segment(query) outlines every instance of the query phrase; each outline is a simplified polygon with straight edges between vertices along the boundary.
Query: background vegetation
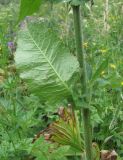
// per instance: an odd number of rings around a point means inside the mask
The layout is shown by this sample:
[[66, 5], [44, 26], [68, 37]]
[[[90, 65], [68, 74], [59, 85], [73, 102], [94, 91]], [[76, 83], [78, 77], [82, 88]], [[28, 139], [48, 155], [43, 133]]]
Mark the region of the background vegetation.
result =
[[[73, 103], [71, 96], [68, 98], [69, 93], [66, 90], [64, 85], [61, 87], [60, 81], [58, 86], [54, 89], [54, 93], [57, 92], [54, 99], [50, 87], [46, 90], [41, 90], [38, 94], [34, 94], [38, 87], [45, 87], [40, 85], [40, 81], [37, 86], [29, 80], [27, 83], [20, 78], [19, 73], [16, 69], [14, 59], [16, 47], [19, 48], [28, 47], [29, 43], [23, 44], [18, 42], [17, 39], [18, 30], [25, 25], [23, 21], [18, 27], [17, 23], [19, 15], [19, 10], [20, 2], [17, 0], [6, 0], [0, 2], [0, 83], [0, 160], [7, 160], [11, 159], [16, 160], [30, 160], [34, 159], [41, 160], [65, 160], [71, 158], [75, 159], [80, 157], [75, 157], [78, 151], [73, 151], [70, 155], [70, 145], [62, 145], [46, 142], [43, 137], [39, 138], [35, 143], [31, 143], [35, 134], [46, 128], [51, 123], [58, 119], [58, 115], [56, 113], [59, 106], [68, 106], [68, 103]], [[123, 22], [123, 4], [122, 0], [112, 0], [107, 3], [107, 1], [95, 0], [93, 6], [91, 7], [90, 3], [83, 4], [81, 8], [82, 14], [82, 26], [84, 43], [82, 44], [84, 51], [86, 54], [88, 77], [93, 77], [90, 84], [92, 97], [90, 102], [91, 116], [91, 121], [93, 128], [93, 142], [96, 142], [99, 146], [100, 150], [106, 149], [111, 150], [115, 149], [121, 160], [123, 156], [123, 75], [123, 28], [122, 30]], [[57, 38], [54, 37], [59, 37], [61, 42], [69, 51], [72, 57], [76, 57], [76, 49], [75, 44], [72, 11], [70, 6], [64, 3], [52, 4], [54, 3], [48, 1], [40, 7], [39, 11], [32, 16], [25, 19], [29, 22], [33, 20], [39, 21], [43, 19], [53, 30], [53, 35], [47, 34], [46, 31], [45, 25], [36, 32], [37, 36], [40, 29], [45, 33], [42, 38], [47, 37], [47, 42], [52, 36], [52, 42], [57, 42]], [[74, 90], [75, 92], [71, 94], [74, 98], [74, 103], [80, 106], [79, 101], [77, 96], [80, 91], [78, 82]], [[66, 58], [66, 63], [60, 64], [60, 68], [64, 68], [66, 64], [71, 62], [74, 70], [76, 70], [76, 64], [74, 63], [72, 58], [67, 61], [67, 56]], [[77, 80], [77, 76], [71, 74], [72, 79], [69, 79], [66, 72], [66, 80], [69, 80], [68, 86]], [[79, 108], [76, 107], [76, 112], [78, 120], [82, 118], [79, 112]], [[64, 51], [64, 47], [59, 47], [59, 55]], [[24, 52], [16, 58], [21, 60], [24, 56]], [[79, 131], [83, 136], [83, 126], [81, 126]], [[33, 32], [33, 27], [29, 29]], [[16, 64], [20, 66], [20, 61]], [[48, 90], [49, 94], [44, 92]], [[45, 44], [44, 46], [43, 50], [45, 51]], [[49, 82], [44, 82], [48, 84], [49, 86]]]

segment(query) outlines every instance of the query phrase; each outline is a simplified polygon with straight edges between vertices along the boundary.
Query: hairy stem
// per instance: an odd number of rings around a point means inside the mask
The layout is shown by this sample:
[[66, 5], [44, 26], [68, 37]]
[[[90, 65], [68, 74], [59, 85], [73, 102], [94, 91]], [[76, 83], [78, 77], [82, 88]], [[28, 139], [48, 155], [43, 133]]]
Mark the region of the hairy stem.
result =
[[[86, 66], [86, 62], [84, 53], [82, 49], [82, 37], [81, 28], [80, 11], [80, 6], [72, 6], [73, 10], [74, 24], [75, 32], [76, 46], [77, 52], [77, 56], [79, 63], [82, 77], [81, 80], [83, 91], [84, 96], [85, 94], [85, 101], [88, 106], [89, 104], [87, 94], [88, 93], [87, 84], [87, 79]], [[90, 118], [90, 114], [89, 105], [88, 108], [86, 108], [82, 109], [83, 116], [84, 130], [85, 145], [86, 157], [87, 160], [92, 160], [92, 142], [91, 127]]]

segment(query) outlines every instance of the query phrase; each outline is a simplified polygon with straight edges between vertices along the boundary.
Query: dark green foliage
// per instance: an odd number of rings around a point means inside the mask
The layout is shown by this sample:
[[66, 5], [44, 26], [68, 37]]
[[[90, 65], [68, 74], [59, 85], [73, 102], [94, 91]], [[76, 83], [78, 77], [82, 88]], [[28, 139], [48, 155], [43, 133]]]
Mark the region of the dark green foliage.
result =
[[42, 0], [34, 0], [36, 1], [32, 0], [21, 0], [20, 11], [19, 17], [19, 21], [23, 20], [26, 16], [29, 16], [36, 12], [37, 12], [38, 8], [39, 9], [42, 2]]

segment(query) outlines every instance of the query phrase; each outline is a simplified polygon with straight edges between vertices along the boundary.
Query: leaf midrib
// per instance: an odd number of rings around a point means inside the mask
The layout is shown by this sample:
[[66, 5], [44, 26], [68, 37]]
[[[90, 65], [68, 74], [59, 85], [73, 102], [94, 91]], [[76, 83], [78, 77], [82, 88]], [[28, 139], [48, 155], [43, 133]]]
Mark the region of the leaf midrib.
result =
[[[57, 72], [50, 61], [48, 60], [47, 56], [45, 54], [43, 54], [39, 46], [37, 45], [36, 41], [34, 39], [32, 36], [30, 32], [29, 29], [28, 30], [29, 35], [33, 42], [34, 44], [38, 49], [40, 52], [42, 54], [49, 64], [51, 66], [52, 70], [53, 70], [59, 79], [68, 91], [70, 94], [71, 92], [67, 84], [61, 79], [60, 75]], [[27, 27], [28, 28], [28, 27]]]

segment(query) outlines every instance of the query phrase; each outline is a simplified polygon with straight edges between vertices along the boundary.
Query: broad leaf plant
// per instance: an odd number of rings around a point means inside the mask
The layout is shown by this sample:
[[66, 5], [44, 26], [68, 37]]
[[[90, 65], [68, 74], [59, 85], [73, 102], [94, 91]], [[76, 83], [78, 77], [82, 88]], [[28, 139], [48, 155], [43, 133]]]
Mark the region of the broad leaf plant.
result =
[[[20, 73], [20, 77], [27, 82], [29, 90], [40, 97], [44, 101], [54, 104], [63, 99], [71, 97], [74, 99], [72, 96], [74, 91], [73, 89], [78, 81], [80, 81], [81, 85], [80, 89], [83, 97], [81, 105], [79, 109], [82, 111], [84, 131], [84, 140], [86, 156], [86, 160], [94, 160], [94, 157], [92, 155], [92, 137], [91, 132], [92, 130], [90, 120], [89, 94], [86, 60], [85, 59], [85, 55], [83, 51], [82, 45], [83, 39], [82, 41], [81, 25], [80, 8], [82, 3], [90, 0], [83, 1], [85, 0], [59, 0], [57, 1], [55, 0], [51, 2], [58, 3], [56, 2], [66, 3], [70, 4], [73, 11], [73, 17], [75, 33], [76, 47], [76, 58], [72, 55], [61, 40], [56, 34], [54, 28], [50, 26], [48, 21], [44, 19], [38, 20], [32, 18], [29, 22], [22, 22], [23, 24], [18, 35], [18, 45], [15, 58], [15, 62], [18, 69]], [[42, 0], [21, 0], [19, 21], [21, 21], [27, 16], [29, 16], [38, 11], [41, 5], [46, 2]], [[58, 125], [54, 123], [50, 129], [57, 130], [57, 133], [53, 139], [58, 140], [59, 132], [63, 130], [63, 125], [68, 125], [67, 130], [70, 126], [68, 124], [64, 124], [61, 120]], [[74, 146], [71, 136], [68, 144], [71, 142]], [[80, 136], [79, 131], [77, 134]], [[76, 147], [77, 140], [75, 144]], [[67, 136], [69, 137], [69, 133]]]

